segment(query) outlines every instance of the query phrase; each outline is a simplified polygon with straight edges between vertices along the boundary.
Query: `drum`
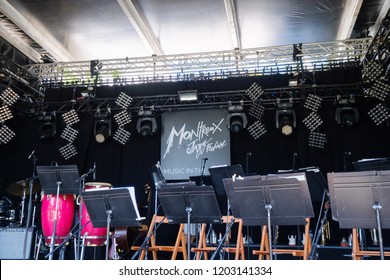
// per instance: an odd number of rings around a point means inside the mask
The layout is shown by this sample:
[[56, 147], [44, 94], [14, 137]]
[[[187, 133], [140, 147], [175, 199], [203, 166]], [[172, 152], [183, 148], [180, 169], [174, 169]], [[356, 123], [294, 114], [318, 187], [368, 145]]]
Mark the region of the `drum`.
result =
[[[82, 213], [81, 223], [82, 227], [81, 234], [85, 240], [85, 246], [102, 246], [105, 244], [107, 233], [107, 227], [98, 228], [100, 227], [94, 227], [91, 221], [85, 204], [81, 198], [80, 204]], [[92, 191], [102, 189], [108, 189], [112, 187], [110, 183], [93, 182], [85, 183], [84, 191]]]
[[[69, 233], [72, 227], [74, 220], [75, 203], [73, 194], [60, 194], [58, 198], [58, 206], [56, 228], [54, 245], [58, 245], [62, 243]], [[45, 239], [46, 245], [50, 245], [54, 229], [54, 225], [56, 205], [57, 200], [56, 195], [52, 194], [44, 194], [41, 199], [42, 200], [41, 207], [41, 222], [43, 234]]]
[[10, 219], [10, 215], [13, 208], [13, 205], [11, 201], [7, 198], [2, 197], [4, 198], [0, 200], [0, 221], [9, 221]]

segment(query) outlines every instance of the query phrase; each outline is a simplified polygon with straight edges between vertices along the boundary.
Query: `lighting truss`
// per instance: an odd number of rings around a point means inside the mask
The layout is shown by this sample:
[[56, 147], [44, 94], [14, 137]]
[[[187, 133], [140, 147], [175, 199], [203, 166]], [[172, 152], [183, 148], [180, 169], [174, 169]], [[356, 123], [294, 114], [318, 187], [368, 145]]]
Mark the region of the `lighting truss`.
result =
[[15, 135], [15, 134], [10, 128], [3, 124], [0, 129], [0, 144], [7, 144]]
[[77, 151], [75, 145], [74, 147], [73, 143], [69, 143], [64, 146], [60, 147], [59, 152], [60, 150], [60, 153], [65, 160], [67, 160], [76, 155], [77, 155]]
[[377, 61], [368, 61], [364, 66], [362, 70], [362, 77], [364, 82], [368, 83], [373, 81], [377, 79], [383, 72], [383, 66]]
[[122, 111], [114, 115], [115, 122], [121, 127], [131, 122], [132, 120], [131, 115], [125, 110]]
[[378, 126], [379, 125], [386, 120], [390, 118], [390, 110], [382, 104], [378, 104], [372, 109], [368, 112], [369, 117], [370, 117], [375, 124], [376, 125]]
[[247, 94], [251, 100], [254, 101], [258, 100], [263, 93], [264, 93], [264, 89], [256, 83], [253, 83], [250, 87], [246, 92], [246, 96]]
[[132, 134], [121, 127], [119, 127], [116, 131], [113, 137], [114, 139], [123, 145], [127, 144], [126, 143], [129, 139], [131, 135]]
[[62, 133], [61, 132], [61, 137], [69, 142], [74, 142], [75, 138], [76, 139], [79, 132], [75, 129], [70, 126], [66, 126]]
[[[268, 75], [277, 73], [288, 74], [300, 70], [298, 64], [293, 59], [293, 49], [290, 44], [286, 45], [246, 49], [183, 54], [164, 55], [100, 60], [102, 67], [99, 71], [99, 78], [96, 82], [100, 85], [129, 84], [136, 84], [158, 82], [171, 82], [189, 80], [219, 79], [235, 77]], [[301, 57], [306, 71], [314, 71], [318, 69], [327, 70], [348, 63], [355, 63], [361, 60], [366, 53], [372, 41], [372, 37], [351, 39], [325, 42], [303, 44]], [[43, 86], [54, 84], [85, 86], [91, 78], [91, 61], [79, 61], [81, 62], [41, 63], [23, 66], [26, 72], [32, 74], [39, 79]], [[113, 72], [118, 73], [117, 77], [112, 76]]]
[[319, 115], [315, 112], [311, 112], [304, 120], [303, 118], [303, 122], [310, 131], [312, 131], [319, 127], [322, 123], [323, 122]]
[[8, 106], [5, 105], [5, 106], [0, 107], [0, 123], [5, 122], [5, 121], [13, 118], [12, 112], [11, 111]]
[[251, 107], [250, 106], [249, 115], [250, 115], [255, 118], [259, 120], [261, 119], [265, 112], [265, 107], [261, 105], [263, 104], [257, 103], [253, 103]]
[[19, 95], [12, 90], [13, 89], [9, 88], [10, 87], [6, 88], [0, 96], [0, 98], [3, 102], [5, 104], [9, 106], [13, 105], [19, 98]]
[[63, 114], [62, 117], [66, 125], [72, 125], [79, 122], [80, 120], [78, 116], [78, 115], [74, 109], [70, 110], [70, 111]]
[[311, 131], [309, 137], [308, 142], [308, 146], [310, 147], [314, 147], [318, 148], [323, 149], [327, 141], [326, 138], [326, 134], [318, 132], [315, 132]]
[[133, 100], [132, 97], [129, 96], [122, 92], [121, 92], [117, 99], [115, 103], [122, 108], [125, 109], [129, 108]]
[[382, 101], [383, 101], [388, 97], [390, 90], [390, 85], [381, 80], [377, 80], [373, 82], [371, 87], [366, 89], [365, 89], [364, 93], [366, 96], [370, 96], [378, 99]]
[[257, 139], [262, 135], [266, 133], [266, 129], [264, 125], [258, 120], [253, 123], [253, 124], [248, 127], [248, 130], [251, 136], [255, 139]]
[[320, 96], [313, 94], [309, 94], [305, 100], [304, 105], [304, 107], [313, 111], [317, 111], [321, 106], [322, 99]]

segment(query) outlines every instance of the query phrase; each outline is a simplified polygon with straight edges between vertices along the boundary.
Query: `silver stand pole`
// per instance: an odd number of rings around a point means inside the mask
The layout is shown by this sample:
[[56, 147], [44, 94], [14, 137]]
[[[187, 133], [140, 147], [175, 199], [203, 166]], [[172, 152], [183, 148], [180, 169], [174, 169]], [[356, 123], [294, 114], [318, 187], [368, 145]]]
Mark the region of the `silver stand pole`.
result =
[[57, 224], [57, 218], [59, 203], [59, 193], [61, 182], [59, 181], [58, 180], [57, 185], [56, 202], [54, 218], [53, 232], [52, 234], [50, 247], [49, 256], [49, 260], [53, 260], [53, 253], [55, 241], [56, 232]]
[[383, 242], [381, 226], [380, 217], [380, 209], [382, 208], [380, 204], [377, 202], [375, 202], [373, 206], [373, 208], [375, 211], [376, 215], [376, 219], [378, 230], [378, 239], [380, 251], [380, 256], [381, 260], [384, 260], [384, 253]]
[[271, 217], [270, 212], [271, 214], [272, 205], [270, 204], [266, 204], [265, 207], [266, 211], [267, 209], [268, 226], [268, 232], [269, 246], [269, 250], [270, 260], [274, 259], [273, 258], [272, 242], [272, 238], [271, 221]]
[[192, 210], [192, 208], [190, 207], [186, 207], [187, 217], [187, 248], [188, 260], [190, 260], [190, 244], [191, 240], [190, 227], [190, 218]]
[[106, 210], [107, 216], [107, 223], [106, 240], [106, 253], [105, 260], [108, 260], [109, 250], [109, 242], [110, 228], [111, 218], [112, 210]]

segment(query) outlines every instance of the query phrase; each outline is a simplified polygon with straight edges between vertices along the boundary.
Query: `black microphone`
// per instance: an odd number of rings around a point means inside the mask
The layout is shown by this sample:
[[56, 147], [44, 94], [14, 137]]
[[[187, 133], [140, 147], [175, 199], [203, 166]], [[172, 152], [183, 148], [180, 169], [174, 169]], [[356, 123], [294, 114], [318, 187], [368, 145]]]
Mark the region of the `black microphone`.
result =
[[93, 171], [93, 179], [95, 182], [96, 178], [96, 162], [94, 162]]
[[30, 158], [35, 154], [35, 150], [34, 149], [28, 157], [28, 159], [32, 159]]
[[207, 161], [209, 159], [207, 158], [203, 158], [204, 161]]

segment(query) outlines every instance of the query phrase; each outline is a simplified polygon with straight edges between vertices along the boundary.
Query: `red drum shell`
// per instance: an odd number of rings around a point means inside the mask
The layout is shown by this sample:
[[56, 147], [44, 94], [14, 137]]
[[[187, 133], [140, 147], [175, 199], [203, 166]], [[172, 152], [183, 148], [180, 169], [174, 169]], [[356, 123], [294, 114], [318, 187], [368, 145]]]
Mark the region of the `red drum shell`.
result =
[[[61, 194], [58, 198], [58, 207], [55, 238], [54, 245], [60, 245], [69, 233], [72, 227], [74, 220], [75, 205], [74, 198], [74, 194]], [[54, 226], [56, 203], [57, 200], [55, 195], [49, 194], [45, 194], [42, 199], [41, 210], [41, 221], [42, 229], [46, 244], [49, 245], [51, 244], [52, 235], [54, 230]]]
[[[93, 226], [92, 222], [90, 222], [90, 217], [85, 204], [81, 198], [80, 204], [82, 213], [81, 224], [83, 227], [81, 231], [81, 235], [85, 240], [85, 246], [102, 246], [105, 244], [107, 231], [106, 227], [98, 228]], [[91, 191], [99, 189], [109, 189], [113, 186], [108, 183], [94, 182], [85, 183], [85, 188], [84, 186], [85, 191]]]

